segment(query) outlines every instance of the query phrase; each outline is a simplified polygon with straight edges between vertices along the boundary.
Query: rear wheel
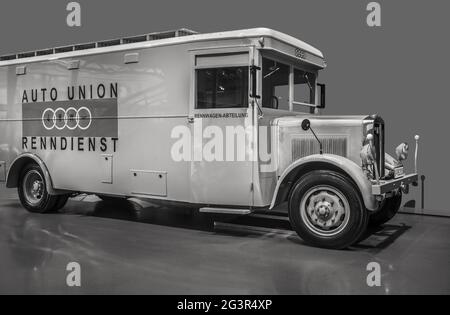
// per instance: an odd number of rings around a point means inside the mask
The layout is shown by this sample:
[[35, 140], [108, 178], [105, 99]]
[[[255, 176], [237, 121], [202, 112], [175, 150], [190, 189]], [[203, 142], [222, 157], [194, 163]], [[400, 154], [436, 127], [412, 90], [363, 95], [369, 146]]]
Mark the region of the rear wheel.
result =
[[312, 171], [298, 180], [290, 194], [289, 201], [289, 216], [291, 224], [293, 228], [303, 240], [313, 245], [326, 248], [340, 249], [345, 248], [358, 241], [366, 229], [368, 220], [368, 213], [364, 206], [357, 188], [347, 177], [332, 171]]
[[48, 192], [45, 177], [40, 167], [35, 164], [29, 164], [22, 170], [19, 182], [18, 189], [19, 198], [22, 204], [28, 211], [38, 213], [44, 213], [56, 211], [59, 198], [59, 196], [51, 195]]
[[397, 213], [401, 206], [402, 198], [402, 194], [400, 193], [384, 200], [382, 205], [380, 209], [370, 215], [369, 222], [370, 226], [374, 226], [375, 227], [383, 224], [387, 222], [393, 218]]

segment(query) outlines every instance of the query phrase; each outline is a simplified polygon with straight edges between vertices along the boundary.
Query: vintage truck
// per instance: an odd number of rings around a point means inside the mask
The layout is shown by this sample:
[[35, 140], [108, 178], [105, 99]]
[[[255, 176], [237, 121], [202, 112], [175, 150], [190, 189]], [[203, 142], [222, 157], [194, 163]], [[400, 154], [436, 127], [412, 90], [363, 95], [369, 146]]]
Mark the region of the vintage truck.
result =
[[203, 34], [184, 29], [0, 56], [0, 178], [10, 188], [17, 188], [21, 202], [28, 211], [41, 213], [61, 210], [69, 197], [81, 193], [93, 193], [105, 199], [135, 197], [166, 204], [175, 204], [198, 209], [203, 212], [244, 215], [261, 210], [268, 211], [287, 201], [289, 217], [293, 229], [308, 243], [325, 248], [345, 248], [359, 241], [369, 223], [381, 224], [393, 217], [401, 205], [402, 196], [417, 179], [417, 170], [406, 175], [402, 163], [408, 153], [407, 144], [399, 145], [396, 158], [385, 153], [385, 131], [383, 119], [377, 115], [343, 116], [323, 116], [325, 104], [325, 85], [318, 83], [319, 71], [326, 67], [323, 54], [317, 49], [291, 36], [266, 28], [251, 29]]

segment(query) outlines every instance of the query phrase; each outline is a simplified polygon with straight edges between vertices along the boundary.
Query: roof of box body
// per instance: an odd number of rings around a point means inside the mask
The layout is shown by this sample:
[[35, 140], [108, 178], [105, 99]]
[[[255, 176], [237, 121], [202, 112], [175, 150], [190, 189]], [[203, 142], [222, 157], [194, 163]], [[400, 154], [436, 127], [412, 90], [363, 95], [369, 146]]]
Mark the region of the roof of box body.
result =
[[200, 34], [187, 29], [182, 29], [123, 38], [59, 47], [2, 56], [0, 56], [0, 66], [62, 58], [68, 58], [78, 56], [96, 54], [107, 52], [121, 51], [135, 49], [202, 41], [226, 39], [262, 37], [268, 37], [276, 39], [306, 51], [323, 59], [323, 55], [321, 51], [302, 41], [289, 35], [267, 28], [255, 28], [249, 29]]

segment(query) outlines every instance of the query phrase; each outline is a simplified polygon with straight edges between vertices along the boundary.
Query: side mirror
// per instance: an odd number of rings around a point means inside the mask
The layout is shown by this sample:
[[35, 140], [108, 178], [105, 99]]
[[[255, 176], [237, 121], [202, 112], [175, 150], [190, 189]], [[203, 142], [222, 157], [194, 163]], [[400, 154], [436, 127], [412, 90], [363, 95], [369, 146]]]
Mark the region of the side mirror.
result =
[[319, 96], [319, 103], [316, 107], [321, 109], [325, 108], [325, 101], [326, 89], [326, 85], [324, 84], [317, 83], [318, 90]]

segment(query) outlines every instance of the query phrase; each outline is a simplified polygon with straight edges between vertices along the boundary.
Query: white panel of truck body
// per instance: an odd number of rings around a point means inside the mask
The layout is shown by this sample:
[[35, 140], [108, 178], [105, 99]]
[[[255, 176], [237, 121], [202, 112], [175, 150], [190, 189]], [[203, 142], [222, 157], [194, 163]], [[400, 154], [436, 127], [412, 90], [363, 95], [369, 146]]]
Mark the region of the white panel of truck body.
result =
[[139, 195], [146, 196], [167, 196], [167, 173], [163, 172], [147, 170], [131, 170], [131, 194], [139, 196]]
[[102, 154], [100, 157], [100, 164], [99, 166], [101, 171], [100, 182], [106, 184], [113, 184], [113, 154]]

